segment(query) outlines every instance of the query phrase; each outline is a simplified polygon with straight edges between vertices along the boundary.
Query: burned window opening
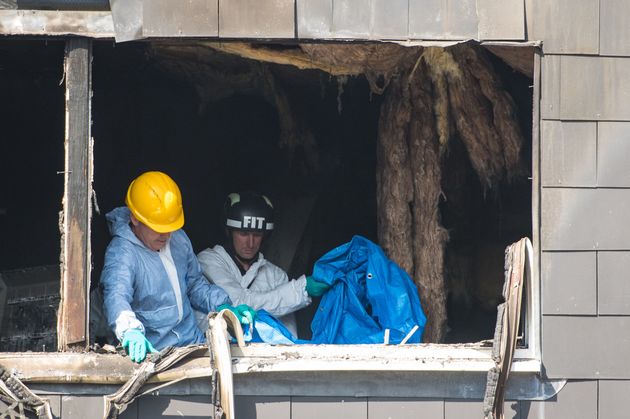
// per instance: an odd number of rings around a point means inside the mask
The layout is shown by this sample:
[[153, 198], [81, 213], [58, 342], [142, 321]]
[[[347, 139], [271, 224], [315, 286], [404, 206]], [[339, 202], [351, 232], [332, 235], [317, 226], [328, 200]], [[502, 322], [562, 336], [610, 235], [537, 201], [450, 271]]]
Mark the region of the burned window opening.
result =
[[[308, 222], [297, 227], [303, 234], [293, 241], [299, 241], [298, 252], [283, 265], [294, 275], [302, 273], [325, 251], [348, 240], [352, 234], [362, 234], [376, 241], [376, 206], [374, 174], [376, 133], [382, 96], [370, 95], [369, 80], [361, 76], [351, 78], [341, 98], [344, 105], [340, 115], [337, 111], [337, 83], [328, 74], [313, 70], [296, 70], [287, 66], [267, 65], [255, 75], [254, 83], [258, 83], [266, 71], [273, 71], [274, 79], [294, 100], [284, 109], [302, 116], [305, 121], [293, 122], [297, 127], [308, 125], [317, 147], [309, 150], [309, 143], [297, 145], [285, 142], [285, 149], [278, 146], [281, 129], [277, 101], [256, 91], [256, 87], [229, 94], [221, 101], [203, 100], [204, 92], [195, 87], [193, 74], [186, 77], [164, 68], [144, 45], [125, 46], [102, 43], [95, 46], [94, 63], [94, 106], [96, 178], [95, 188], [104, 212], [122, 203], [121, 193], [134, 175], [157, 165], [182, 180], [187, 218], [186, 228], [197, 251], [221, 240], [223, 233], [218, 222], [218, 209], [227, 191], [250, 183], [251, 187], [275, 189], [278, 181], [286, 182], [285, 190], [275, 190], [276, 198], [289, 215], [297, 197], [301, 199]], [[505, 218], [513, 216], [505, 209], [507, 204], [523, 203], [522, 231], [528, 236], [531, 229], [530, 202], [531, 192], [529, 183], [502, 184], [499, 194], [491, 190], [480, 193], [481, 201], [473, 204], [477, 215], [497, 214]], [[455, 230], [466, 223], [449, 215], [451, 199], [446, 178], [443, 185], [446, 198], [439, 204], [444, 223], [452, 238], [447, 245], [447, 257], [470, 233]], [[93, 286], [98, 279], [104, 248], [109, 240], [102, 214], [95, 216], [93, 240], [94, 271]], [[487, 331], [471, 332], [471, 324], [451, 324], [445, 342], [460, 342], [491, 338]], [[281, 256], [283, 238], [276, 237], [266, 253]], [[303, 337], [308, 337], [309, 313], [300, 313]], [[465, 188], [476, 189], [475, 176], [469, 173], [464, 176]], [[455, 158], [461, 145], [455, 137], [448, 159]], [[274, 150], [271, 162], [283, 161], [282, 166], [265, 163], [270, 149]], [[494, 256], [502, 269], [503, 250], [497, 245], [498, 255]], [[529, 123], [531, 113], [520, 109], [519, 116]], [[221, 123], [230, 123], [241, 132], [219, 127]], [[530, 91], [521, 98], [524, 103], [532, 103]], [[263, 142], [251, 142], [251, 135], [265, 137]], [[211, 145], [219, 152], [208, 153], [212, 140], [219, 143]], [[220, 134], [211, 138], [206, 134], [214, 129]], [[233, 69], [225, 64], [224, 73], [233, 74]], [[311, 191], [316, 197], [300, 195], [306, 190]], [[483, 324], [492, 328], [495, 322], [491, 319]], [[308, 239], [313, 233], [326, 239]], [[468, 336], [457, 336], [457, 331], [465, 331]], [[505, 75], [511, 77], [509, 68], [504, 67]], [[519, 86], [532, 83], [526, 78]], [[250, 148], [243, 156], [237, 151]], [[311, 161], [313, 154], [317, 154], [318, 162]], [[527, 135], [532, 130], [526, 127], [522, 129]], [[264, 177], [250, 175], [264, 172]], [[169, 159], [162, 158], [165, 149]], [[247, 119], [234, 115], [250, 115]], [[212, 179], [210, 189], [206, 179]]]
[[64, 88], [61, 82], [63, 75], [64, 41], [20, 41], [4, 39], [0, 43], [0, 117], [3, 129], [1, 137], [0, 170], [2, 181], [0, 196], [0, 229], [2, 236], [0, 243], [0, 286], [5, 288], [0, 294], [0, 352], [27, 351], [57, 351], [56, 329], [60, 279], [59, 266], [60, 242], [59, 218], [64, 190], [63, 176], [57, 173], [64, 171]]

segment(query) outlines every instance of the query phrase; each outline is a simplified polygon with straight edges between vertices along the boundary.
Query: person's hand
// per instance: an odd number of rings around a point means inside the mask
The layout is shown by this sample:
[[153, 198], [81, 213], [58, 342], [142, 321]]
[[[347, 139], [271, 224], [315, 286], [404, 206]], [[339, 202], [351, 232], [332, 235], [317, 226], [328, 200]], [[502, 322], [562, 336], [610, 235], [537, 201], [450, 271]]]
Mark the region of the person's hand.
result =
[[256, 317], [256, 311], [249, 306], [244, 304], [236, 306], [232, 306], [227, 304], [223, 304], [217, 308], [217, 311], [222, 311], [220, 310], [226, 309], [231, 311], [235, 314], [241, 324], [253, 324]]
[[124, 332], [122, 345], [133, 362], [140, 363], [146, 358], [147, 353], [154, 353], [158, 352], [146, 338], [140, 330], [136, 329], [129, 329]]
[[330, 285], [323, 282], [317, 280], [311, 276], [306, 276], [306, 287], [305, 287], [307, 294], [311, 297], [319, 297], [321, 296], [330, 289]]

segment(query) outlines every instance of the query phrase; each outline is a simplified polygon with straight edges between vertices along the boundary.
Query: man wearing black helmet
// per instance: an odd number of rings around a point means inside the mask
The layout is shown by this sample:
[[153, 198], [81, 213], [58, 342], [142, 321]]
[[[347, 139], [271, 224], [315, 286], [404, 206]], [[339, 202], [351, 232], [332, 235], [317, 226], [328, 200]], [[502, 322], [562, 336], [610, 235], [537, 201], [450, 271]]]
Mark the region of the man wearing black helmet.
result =
[[226, 228], [227, 239], [225, 246], [218, 245], [204, 250], [197, 255], [203, 272], [207, 279], [224, 289], [228, 293], [234, 305], [245, 304], [256, 310], [263, 309], [280, 318], [290, 331], [297, 336], [297, 327], [292, 313], [308, 305], [311, 301], [311, 297], [319, 297], [327, 291], [329, 286], [310, 277], [302, 276], [291, 282], [283, 270], [265, 259], [260, 251], [263, 240], [273, 231], [273, 206], [266, 196], [254, 192], [230, 193], [225, 203], [223, 224]]

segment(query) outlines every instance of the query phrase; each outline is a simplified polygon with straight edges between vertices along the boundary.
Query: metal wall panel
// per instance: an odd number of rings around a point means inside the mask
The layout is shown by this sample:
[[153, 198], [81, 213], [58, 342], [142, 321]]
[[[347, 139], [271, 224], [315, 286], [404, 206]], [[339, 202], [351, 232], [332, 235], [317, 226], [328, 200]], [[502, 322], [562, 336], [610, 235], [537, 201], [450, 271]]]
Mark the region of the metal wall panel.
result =
[[542, 205], [541, 220], [541, 237], [543, 250], [630, 250], [630, 223], [626, 221], [630, 210], [630, 189], [558, 189], [543, 188], [541, 196]]
[[630, 187], [630, 166], [628, 163], [628, 156], [630, 156], [630, 123], [626, 122], [598, 122], [597, 177], [599, 186], [614, 187]]
[[235, 417], [242, 419], [291, 419], [290, 397], [241, 396], [235, 396]]
[[328, 418], [359, 419], [367, 419], [367, 398], [345, 398], [323, 397], [293, 397], [291, 401], [291, 419], [313, 419]]
[[[521, 401], [521, 419], [589, 419], [598, 418], [597, 413], [597, 381], [579, 381], [577, 382], [567, 382], [563, 389], [554, 397], [546, 401]], [[599, 416], [602, 419], [608, 419], [607, 417]]]
[[331, 37], [333, 9], [333, 0], [296, 0], [297, 21], [298, 37], [306, 39], [313, 38], [327, 39]]
[[479, 21], [478, 38], [485, 40], [523, 40], [525, 37], [525, 12], [523, 0], [477, 0], [477, 12]]
[[[103, 415], [103, 400], [102, 396], [77, 396], [65, 395], [61, 397], [61, 411], [63, 419], [74, 419], [97, 418], [101, 418]], [[129, 411], [127, 418], [130, 419], [135, 419], [135, 416], [131, 415], [134, 411]]]
[[401, 399], [390, 398], [386, 399], [368, 398], [368, 418], [373, 419], [415, 419], [419, 418], [428, 419], [444, 419], [444, 402], [436, 400], [423, 400]]
[[599, 348], [596, 342], [599, 322], [597, 317], [577, 317], [543, 316], [542, 351], [542, 358], [546, 373], [548, 378], [588, 378], [593, 377], [598, 369], [596, 365], [599, 354]]
[[[478, 419], [483, 417], [483, 405], [482, 401], [458, 400], [445, 400], [444, 419]], [[519, 402], [514, 401], [506, 401], [504, 404], [504, 419], [521, 419]]]
[[630, 20], [630, 8], [627, 0], [600, 0], [600, 10], [601, 16], [600, 20], [602, 23], [600, 30], [600, 55], [613, 55], [630, 56], [630, 44], [627, 39], [630, 39], [630, 26], [628, 23]]
[[185, 396], [146, 396], [138, 399], [138, 419], [153, 419], [163, 417], [211, 417], [213, 410], [210, 396], [194, 396], [189, 395]]
[[577, 122], [543, 121], [541, 125], [542, 136], [541, 141], [541, 178], [543, 186], [595, 186], [597, 182], [597, 127], [595, 122]]
[[247, 38], [295, 38], [294, 0], [219, 0], [219, 36], [226, 38], [238, 37]]
[[185, 2], [175, 2], [171, 0], [154, 0], [143, 3], [143, 36], [150, 37], [206, 36], [215, 37], [219, 35], [218, 26], [218, 0], [189, 0]]
[[526, 41], [532, 41], [537, 40], [533, 36], [534, 34], [533, 23], [534, 7], [535, 9], [536, 0], [525, 0], [524, 4], [525, 14]]
[[550, 1], [538, 0], [534, 3], [532, 20], [533, 24], [533, 33], [528, 37], [533, 40], [542, 40], [545, 53], [566, 53], [597, 54], [599, 49], [599, 0], [558, 0]]
[[599, 380], [599, 405], [598, 418], [603, 419], [627, 419], [629, 415], [628, 412], [628, 394], [630, 394], [630, 381], [619, 381]]
[[409, 0], [371, 0], [371, 26], [370, 37], [376, 39], [407, 39], [408, 34]]
[[453, 2], [442, 0], [409, 0], [409, 36], [412, 38], [417, 38], [429, 40], [446, 40], [477, 39], [478, 35], [478, 27], [479, 21], [477, 15], [477, 4], [476, 0], [464, 0]]
[[334, 38], [348, 39], [353, 38], [366, 39], [370, 37], [370, 30], [371, 10], [366, 1], [362, 0], [333, 0], [333, 21], [331, 35]]
[[619, 121], [630, 120], [630, 62], [630, 58], [610, 57], [597, 57], [563, 56], [561, 64], [561, 95], [560, 100], [561, 108], [560, 119], [587, 120], [614, 120]]
[[630, 271], [630, 252], [599, 252], [597, 259], [598, 281], [598, 292], [597, 293], [599, 314], [608, 315], [630, 315], [630, 282], [627, 278]]
[[596, 252], [567, 252], [555, 253], [543, 252], [541, 259], [542, 305], [542, 314], [583, 315], [597, 315], [597, 257]]
[[561, 56], [557, 55], [543, 55], [541, 62], [541, 105], [540, 107], [542, 119], [559, 119], [560, 113], [560, 80]]
[[342, 39], [356, 38], [363, 39], [407, 39], [408, 29], [408, 0], [372, 0], [368, 2], [361, 0], [333, 0], [316, 0], [297, 0], [296, 5], [297, 9], [298, 37], [310, 39], [329, 39], [333, 38]]
[[628, 335], [630, 328], [630, 316], [616, 317], [611, 316], [599, 317], [543, 316], [542, 359], [548, 378], [587, 379], [623, 379], [630, 378], [630, 361], [627, 356], [630, 351], [630, 341]]

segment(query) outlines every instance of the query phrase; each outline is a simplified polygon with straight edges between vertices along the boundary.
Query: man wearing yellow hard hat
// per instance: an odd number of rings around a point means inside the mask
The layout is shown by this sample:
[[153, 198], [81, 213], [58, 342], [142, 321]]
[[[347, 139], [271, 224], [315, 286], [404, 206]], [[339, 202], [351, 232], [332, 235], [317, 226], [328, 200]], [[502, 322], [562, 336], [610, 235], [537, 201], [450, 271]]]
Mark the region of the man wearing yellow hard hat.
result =
[[113, 238], [107, 248], [101, 280], [105, 312], [108, 323], [134, 362], [142, 362], [148, 353], [170, 346], [181, 346], [204, 342], [204, 335], [197, 325], [193, 309], [206, 313], [226, 308], [235, 312], [242, 321], [251, 321], [256, 312], [247, 306], [232, 307], [229, 296], [219, 287], [208, 282], [203, 275], [189, 239], [183, 230], [184, 218], [181, 194], [177, 185], [167, 174], [153, 171], [144, 173], [132, 181], [128, 189], [124, 207], [116, 208], [105, 215]]

